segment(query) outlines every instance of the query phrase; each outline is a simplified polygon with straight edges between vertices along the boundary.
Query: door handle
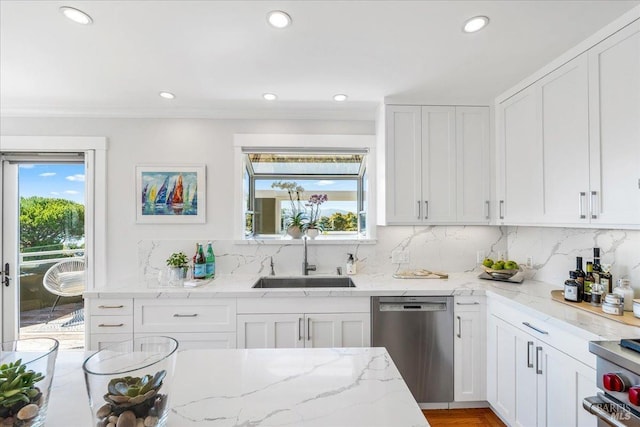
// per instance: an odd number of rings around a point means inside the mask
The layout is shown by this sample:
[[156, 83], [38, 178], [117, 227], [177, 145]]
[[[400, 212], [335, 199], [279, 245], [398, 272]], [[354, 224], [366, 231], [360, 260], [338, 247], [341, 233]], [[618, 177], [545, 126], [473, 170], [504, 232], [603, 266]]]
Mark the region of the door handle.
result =
[[429, 215], [429, 202], [427, 201], [425, 201], [425, 212], [424, 219], [428, 219]]
[[488, 199], [486, 202], [485, 200], [486, 212], [486, 219], [490, 219], [490, 202]]
[[579, 192], [579, 218], [582, 219], [586, 219], [586, 216], [584, 210], [584, 200], [586, 197], [586, 192]]
[[543, 373], [542, 369], [541, 368], [541, 362], [539, 356], [540, 355], [542, 351], [542, 347], [541, 346], [537, 346], [536, 349], [536, 374], [538, 374], [542, 375]]
[[533, 346], [533, 341], [528, 341], [527, 344], [527, 368], [533, 368], [534, 365], [533, 364], [531, 361], [531, 350]]
[[548, 332], [536, 327], [532, 325], [528, 322], [522, 322], [523, 325], [528, 327], [534, 330], [539, 333], [543, 334], [548, 335]]
[[194, 318], [198, 316], [198, 314], [197, 313], [189, 314], [181, 314], [177, 313], [172, 315], [174, 316], [172, 317], [179, 318]]
[[476, 301], [474, 302], [465, 303], [463, 302], [456, 302], [456, 305], [464, 306], [473, 305], [479, 305], [480, 303]]
[[311, 318], [307, 318], [307, 340], [310, 341], [311, 339]]
[[591, 191], [590, 204], [590, 213], [591, 219], [596, 219], [598, 218], [597, 213], [597, 207], [596, 202], [597, 192], [595, 191]]
[[500, 200], [499, 203], [499, 217], [500, 219], [504, 219], [504, 210], [503, 212], [504, 204], [504, 200]]
[[417, 201], [418, 211], [417, 219], [421, 220], [421, 202], [419, 201]]
[[302, 337], [302, 331], [304, 327], [303, 318], [299, 318], [298, 321], [298, 339], [300, 342], [303, 338]]
[[456, 316], [458, 321], [458, 330], [457, 337], [460, 338], [461, 338], [461, 318], [460, 316]]
[[4, 286], [8, 287], [10, 282], [10, 276], [9, 278], [10, 272], [10, 265], [9, 263], [5, 263], [4, 268], [2, 273], [4, 277], [3, 276], [2, 282], [4, 285]]

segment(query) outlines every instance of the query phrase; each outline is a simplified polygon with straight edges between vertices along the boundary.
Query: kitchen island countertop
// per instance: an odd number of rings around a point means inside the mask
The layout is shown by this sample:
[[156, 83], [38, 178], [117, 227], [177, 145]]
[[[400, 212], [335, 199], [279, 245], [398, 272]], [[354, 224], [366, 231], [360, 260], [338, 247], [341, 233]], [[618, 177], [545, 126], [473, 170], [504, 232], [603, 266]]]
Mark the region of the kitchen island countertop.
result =
[[[238, 350], [185, 350], [179, 352], [170, 401], [169, 427], [262, 425], [277, 426], [330, 426], [334, 427], [381, 426], [429, 426], [426, 420], [386, 350], [382, 348], [344, 348], [340, 349], [260, 349]], [[82, 370], [82, 361], [91, 353], [68, 351], [58, 353], [47, 418], [47, 426], [92, 426]]]

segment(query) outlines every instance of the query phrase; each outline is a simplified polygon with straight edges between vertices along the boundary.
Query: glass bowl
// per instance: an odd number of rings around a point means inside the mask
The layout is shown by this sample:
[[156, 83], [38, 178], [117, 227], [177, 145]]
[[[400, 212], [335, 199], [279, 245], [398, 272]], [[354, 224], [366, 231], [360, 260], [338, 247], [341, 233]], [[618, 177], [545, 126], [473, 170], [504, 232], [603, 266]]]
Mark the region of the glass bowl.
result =
[[59, 344], [57, 340], [50, 338], [30, 338], [0, 343], [0, 426], [28, 426], [33, 427], [44, 426], [57, 353]]
[[126, 425], [165, 426], [167, 421], [169, 410], [168, 404], [172, 379], [174, 374], [178, 343], [174, 338], [161, 336], [137, 338], [111, 345], [102, 349], [85, 360], [83, 368], [94, 426]]

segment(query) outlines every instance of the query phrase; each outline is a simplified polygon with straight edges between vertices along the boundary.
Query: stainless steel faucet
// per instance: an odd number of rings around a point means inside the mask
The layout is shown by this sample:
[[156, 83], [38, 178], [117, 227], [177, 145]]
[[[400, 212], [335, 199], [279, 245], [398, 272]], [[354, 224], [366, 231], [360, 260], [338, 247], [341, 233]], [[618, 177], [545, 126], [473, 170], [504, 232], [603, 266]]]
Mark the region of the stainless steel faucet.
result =
[[306, 235], [302, 237], [303, 241], [303, 251], [304, 251], [302, 271], [303, 271], [303, 275], [307, 276], [309, 271], [316, 271], [316, 265], [312, 265], [308, 264], [307, 251], [307, 242], [308, 238]]

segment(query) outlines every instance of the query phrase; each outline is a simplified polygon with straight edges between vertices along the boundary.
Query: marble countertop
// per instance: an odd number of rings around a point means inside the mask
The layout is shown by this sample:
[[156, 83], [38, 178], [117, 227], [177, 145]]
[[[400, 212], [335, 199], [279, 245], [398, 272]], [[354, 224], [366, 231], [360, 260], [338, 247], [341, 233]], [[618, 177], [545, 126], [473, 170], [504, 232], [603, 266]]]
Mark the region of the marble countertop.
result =
[[239, 298], [328, 297], [387, 296], [470, 295], [487, 295], [495, 297], [505, 303], [515, 305], [520, 309], [542, 320], [579, 335], [589, 340], [615, 340], [625, 337], [640, 337], [640, 328], [627, 325], [592, 314], [552, 300], [550, 291], [562, 288], [556, 285], [529, 279], [520, 284], [478, 279], [479, 272], [451, 273], [448, 279], [398, 279], [389, 274], [358, 274], [351, 277], [355, 284], [356, 288], [336, 288], [258, 289], [251, 288], [259, 276], [255, 275], [221, 275], [204, 286], [196, 288], [163, 288], [144, 286], [136, 280], [132, 280], [119, 286], [85, 292], [85, 298], [187, 298], [191, 299], [220, 297]]
[[[382, 348], [344, 348], [340, 349], [261, 349], [239, 350], [185, 350], [179, 352], [173, 386], [170, 398], [171, 410], [168, 427], [265, 425], [274, 426], [399, 426], [429, 426], [422, 413], [386, 350]], [[82, 370], [82, 362], [90, 353], [67, 351], [58, 354], [47, 417], [47, 426], [92, 425]]]

